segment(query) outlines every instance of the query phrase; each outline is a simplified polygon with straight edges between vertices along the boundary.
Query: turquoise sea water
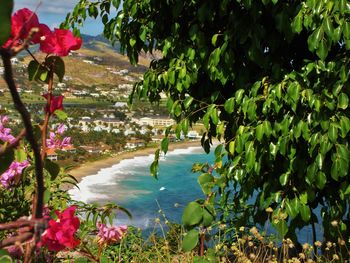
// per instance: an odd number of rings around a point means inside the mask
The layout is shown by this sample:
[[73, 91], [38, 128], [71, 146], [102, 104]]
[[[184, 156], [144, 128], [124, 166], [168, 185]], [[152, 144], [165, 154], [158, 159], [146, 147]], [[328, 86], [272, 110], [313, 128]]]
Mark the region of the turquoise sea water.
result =
[[109, 168], [102, 169], [95, 175], [85, 177], [79, 184], [80, 191], [77, 189], [69, 190], [74, 199], [89, 202], [97, 202], [102, 204], [109, 201], [112, 201], [126, 208], [132, 213], [133, 217], [130, 222], [123, 214], [117, 215], [117, 221], [132, 224], [139, 227], [146, 228], [152, 225], [155, 218], [159, 217], [158, 209], [162, 209], [168, 219], [176, 222], [180, 222], [183, 209], [188, 202], [199, 198], [204, 198], [203, 194], [197, 182], [197, 174], [190, 172], [194, 162], [212, 163], [214, 159], [212, 154], [206, 155], [201, 147], [193, 147], [188, 149], [179, 149], [168, 153], [165, 157], [161, 157], [158, 181], [150, 176], [149, 169], [154, 157], [153, 155], [133, 158], [134, 159], [125, 160]]
[[[170, 152], [160, 160], [159, 180], [156, 180], [150, 176], [149, 169], [150, 165], [154, 159], [153, 155], [138, 157], [132, 159], [124, 160], [117, 164], [109, 168], [101, 169], [97, 174], [85, 177], [79, 184], [80, 189], [73, 189], [69, 192], [75, 200], [100, 203], [113, 202], [126, 208], [132, 213], [133, 217], [130, 221], [124, 213], [118, 214], [115, 222], [119, 224], [123, 223], [140, 227], [145, 229], [154, 227], [154, 219], [160, 217], [159, 209], [162, 210], [169, 221], [180, 223], [183, 210], [187, 203], [199, 198], [204, 198], [203, 194], [197, 182], [198, 175], [191, 172], [193, 163], [198, 162], [211, 164], [214, 160], [214, 154], [205, 154], [202, 148], [198, 147], [188, 148], [190, 149], [177, 150]], [[311, 228], [302, 228], [297, 234], [300, 242], [312, 242], [312, 232]], [[318, 234], [322, 233], [321, 226], [317, 224], [316, 229]], [[271, 225], [270, 228], [273, 232]]]

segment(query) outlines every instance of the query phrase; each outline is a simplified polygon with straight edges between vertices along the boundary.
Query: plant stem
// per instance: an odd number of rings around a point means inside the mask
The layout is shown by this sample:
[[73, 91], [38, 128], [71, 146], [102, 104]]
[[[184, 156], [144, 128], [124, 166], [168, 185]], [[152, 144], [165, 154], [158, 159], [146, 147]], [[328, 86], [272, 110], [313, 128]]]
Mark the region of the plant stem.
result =
[[47, 102], [48, 107], [46, 111], [44, 122], [42, 128], [42, 148], [41, 157], [43, 161], [45, 160], [47, 148], [46, 145], [47, 132], [49, 121], [51, 115], [50, 110], [50, 106], [52, 102], [52, 98], [53, 80], [53, 72], [52, 67], [49, 72], [49, 81], [48, 85]]
[[313, 239], [313, 243], [314, 255], [313, 259], [315, 259], [317, 251], [317, 246], [315, 245], [316, 241], [316, 233], [315, 224], [313, 218], [311, 219], [312, 221], [312, 229]]
[[203, 232], [200, 236], [200, 256], [203, 257], [204, 255], [204, 247], [205, 235]]
[[[12, 68], [11, 61], [11, 50], [7, 49], [0, 49], [1, 56], [3, 61], [3, 64], [5, 71], [4, 77], [11, 94], [14, 105], [17, 110], [20, 114], [26, 131], [25, 135], [32, 149], [34, 155], [35, 165], [36, 190], [33, 202], [33, 218], [38, 219], [42, 218], [43, 204], [44, 187], [43, 164], [41, 157], [40, 150], [39, 146], [34, 136], [33, 127], [31, 123], [31, 118], [29, 113], [22, 101], [17, 91], [16, 85], [14, 81]], [[36, 244], [28, 243], [24, 261], [28, 263], [32, 262], [32, 255]], [[40, 236], [41, 232], [35, 229], [34, 238], [34, 242], [36, 243]]]
[[36, 178], [37, 183], [36, 188], [36, 200], [34, 210], [34, 218], [42, 218], [43, 200], [44, 187], [43, 178], [43, 164], [41, 159], [39, 146], [34, 136], [33, 127], [31, 123], [31, 118], [29, 113], [22, 101], [17, 91], [13, 76], [11, 61], [10, 62], [11, 57], [9, 52], [7, 50], [1, 49], [1, 55], [3, 62], [5, 71], [4, 77], [10, 91], [15, 107], [21, 115], [26, 131], [26, 137], [34, 153]]

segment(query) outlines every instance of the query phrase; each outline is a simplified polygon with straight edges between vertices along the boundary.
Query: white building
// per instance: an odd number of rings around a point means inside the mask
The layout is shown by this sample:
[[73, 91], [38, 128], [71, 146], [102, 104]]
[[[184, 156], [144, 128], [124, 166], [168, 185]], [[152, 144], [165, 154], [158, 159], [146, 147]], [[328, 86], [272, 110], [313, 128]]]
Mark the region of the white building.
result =
[[136, 122], [141, 126], [145, 126], [148, 125], [153, 127], [156, 126], [161, 126], [163, 127], [173, 125], [175, 124], [175, 121], [173, 119], [167, 118], [153, 118], [145, 117], [140, 119]]

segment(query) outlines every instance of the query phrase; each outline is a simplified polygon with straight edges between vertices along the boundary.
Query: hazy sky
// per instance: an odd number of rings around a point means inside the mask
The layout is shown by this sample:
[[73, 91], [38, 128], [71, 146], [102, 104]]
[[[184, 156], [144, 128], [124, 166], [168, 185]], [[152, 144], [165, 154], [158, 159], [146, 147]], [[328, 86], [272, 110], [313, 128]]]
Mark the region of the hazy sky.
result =
[[[39, 17], [39, 21], [48, 25], [52, 29], [59, 26], [61, 22], [65, 19], [67, 13], [72, 11], [75, 4], [79, 2], [79, 0], [40, 0], [15, 0], [15, 11], [22, 8], [26, 7], [33, 11], [37, 8], [37, 13]], [[85, 23], [83, 28], [81, 30], [82, 33], [86, 33], [92, 35], [96, 35], [102, 33], [103, 29], [103, 25], [100, 21], [96, 22], [97, 21], [91, 19]]]

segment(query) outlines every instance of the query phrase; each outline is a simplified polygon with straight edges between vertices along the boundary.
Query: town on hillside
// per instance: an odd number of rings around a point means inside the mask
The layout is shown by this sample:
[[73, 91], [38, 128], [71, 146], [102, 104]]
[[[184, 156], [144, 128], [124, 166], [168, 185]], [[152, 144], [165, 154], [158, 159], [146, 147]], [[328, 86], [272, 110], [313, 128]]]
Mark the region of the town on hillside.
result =
[[[125, 151], [132, 151], [141, 148], [158, 146], [164, 137], [166, 128], [175, 124], [175, 120], [171, 118], [167, 109], [164, 104], [153, 105], [145, 101], [136, 101], [131, 107], [127, 104], [128, 96], [132, 91], [134, 83], [142, 79], [142, 75], [152, 58], [148, 56], [140, 57], [138, 67], [130, 65], [126, 57], [119, 53], [112, 47], [103, 42], [97, 41], [90, 37], [89, 41], [85, 42], [84, 47], [77, 52], [72, 52], [65, 58], [66, 72], [64, 79], [60, 82], [55, 81], [55, 95], [64, 95], [64, 110], [68, 116], [64, 122], [66, 129], [65, 136], [72, 137], [72, 145], [61, 149], [48, 149], [47, 153], [48, 159], [65, 163], [80, 163], [86, 160], [92, 160], [109, 155], [118, 154]], [[11, 60], [16, 76], [17, 88], [23, 100], [27, 105], [33, 119], [36, 123], [41, 124], [46, 99], [41, 96], [47, 92], [48, 86], [44, 82], [28, 81], [27, 67], [31, 57], [25, 54]], [[20, 132], [20, 118], [17, 112], [13, 107], [11, 97], [2, 77], [0, 83], [0, 113], [8, 115], [11, 121], [10, 125], [15, 134]], [[174, 142], [186, 140], [199, 140], [203, 132], [203, 126], [198, 124], [185, 135], [181, 133], [179, 139], [173, 134], [169, 135], [170, 142]], [[57, 118], [53, 118], [51, 125], [53, 130], [62, 122]], [[4, 74], [4, 68], [0, 64], [0, 74]], [[38, 58], [43, 55], [35, 51]]]

